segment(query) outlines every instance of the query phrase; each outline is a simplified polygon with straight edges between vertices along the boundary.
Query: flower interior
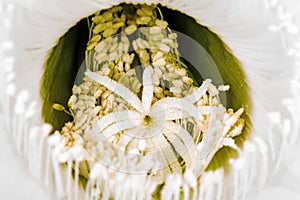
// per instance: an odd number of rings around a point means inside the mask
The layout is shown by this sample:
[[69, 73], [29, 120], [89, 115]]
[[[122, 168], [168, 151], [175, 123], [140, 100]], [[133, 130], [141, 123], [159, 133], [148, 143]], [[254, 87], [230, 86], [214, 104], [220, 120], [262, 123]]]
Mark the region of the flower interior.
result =
[[[100, 199], [104, 194], [111, 198], [118, 198], [118, 193], [109, 192], [122, 178], [134, 181], [136, 175], [152, 188], [148, 191], [153, 198], [159, 198], [167, 181], [176, 174], [183, 183], [189, 174], [201, 185], [199, 177], [206, 171], [217, 169], [221, 167], [228, 168], [229, 159], [236, 157], [251, 129], [249, 91], [244, 73], [239, 62], [220, 38], [207, 27], [203, 26], [191, 17], [160, 5], [140, 5], [123, 4], [99, 11], [79, 22], [60, 38], [57, 44], [49, 53], [44, 72], [41, 91], [44, 121], [49, 123], [54, 127], [50, 138], [56, 138], [57, 161], [62, 165], [69, 162], [80, 162], [78, 175], [84, 188]], [[197, 45], [187, 46], [182, 39], [182, 35], [187, 36], [188, 41], [195, 41]], [[107, 188], [99, 186], [104, 183], [108, 184]], [[97, 193], [95, 188], [102, 188]]]

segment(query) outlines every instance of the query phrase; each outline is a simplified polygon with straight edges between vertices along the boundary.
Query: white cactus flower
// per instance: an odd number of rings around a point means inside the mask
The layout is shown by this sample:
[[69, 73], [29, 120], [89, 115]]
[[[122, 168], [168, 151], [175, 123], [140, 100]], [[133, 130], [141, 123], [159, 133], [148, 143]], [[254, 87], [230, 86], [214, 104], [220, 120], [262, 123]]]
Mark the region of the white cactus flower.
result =
[[[254, 195], [268, 183], [274, 184], [277, 176], [269, 181], [273, 174], [291, 169], [288, 151], [296, 151], [293, 147], [299, 140], [299, 67], [299, 27], [292, 22], [291, 16], [278, 1], [265, 0], [227, 1], [221, 2], [216, 0], [192, 1], [112, 1], [41, 1], [33, 0], [15, 2], [5, 1], [0, 3], [0, 25], [5, 29], [0, 34], [0, 88], [6, 93], [0, 100], [0, 116], [2, 135], [6, 142], [1, 143], [6, 148], [14, 148], [24, 161], [15, 158], [11, 150], [0, 157], [2, 170], [7, 174], [14, 174], [6, 162], [23, 166], [15, 170], [23, 176], [23, 182], [1, 180], [0, 186], [23, 187], [32, 194], [24, 192], [24, 196], [33, 199], [127, 199], [240, 199], [263, 198], [269, 194]], [[3, 194], [7, 198], [21, 198], [9, 189]], [[27, 172], [27, 168], [38, 181], [33, 181]], [[286, 180], [280, 179], [285, 187]]]

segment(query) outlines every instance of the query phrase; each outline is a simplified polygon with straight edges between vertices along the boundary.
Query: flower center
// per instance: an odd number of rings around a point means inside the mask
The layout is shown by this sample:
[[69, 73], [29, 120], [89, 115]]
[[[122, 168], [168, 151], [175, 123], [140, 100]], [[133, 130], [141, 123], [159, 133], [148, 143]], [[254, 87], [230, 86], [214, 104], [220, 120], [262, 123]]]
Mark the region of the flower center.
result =
[[149, 126], [151, 124], [152, 120], [153, 119], [149, 116], [151, 115], [146, 114], [144, 117], [144, 124], [145, 126]]
[[[86, 149], [98, 159], [105, 162], [109, 161], [109, 166], [116, 164], [117, 169], [135, 172], [143, 168], [138, 165], [133, 170], [131, 163], [129, 170], [127, 163], [137, 162], [135, 154], [154, 156], [154, 160], [161, 161], [158, 165], [149, 166], [147, 159], [141, 158], [141, 166], [145, 160], [148, 170], [164, 169], [161, 173], [165, 175], [169, 173], [183, 173], [185, 169], [194, 167], [194, 163], [201, 159], [195, 159], [196, 147], [199, 143], [206, 144], [201, 151], [201, 155], [210, 156], [199, 171], [204, 170], [211, 160], [213, 164], [207, 168], [218, 167], [228, 155], [228, 150], [223, 151], [226, 156], [219, 154], [215, 156], [218, 162], [214, 162], [212, 158], [223, 143], [216, 141], [221, 135], [209, 134], [211, 130], [206, 127], [211, 116], [216, 113], [206, 109], [220, 103], [215, 89], [210, 84], [210, 92], [203, 93], [203, 97], [199, 101], [201, 90], [197, 87], [205, 78], [210, 77], [219, 85], [223, 77], [225, 82], [232, 83], [238, 80], [238, 84], [233, 85], [231, 92], [234, 97], [246, 97], [242, 98], [227, 99], [226, 106], [230, 106], [236, 109], [248, 103], [247, 87], [240, 89], [243, 84], [238, 61], [233, 57], [219, 38], [205, 27], [194, 25], [195, 21], [166, 8], [143, 6], [123, 5], [109, 10], [98, 12], [89, 18], [88, 23], [83, 27], [88, 27], [89, 39], [86, 50], [80, 53], [86, 56], [86, 66], [91, 76], [84, 77], [80, 76], [70, 78], [69, 82], [76, 83], [73, 89], [63, 87], [71, 84], [62, 84], [66, 81], [63, 75], [67, 71], [56, 64], [56, 54], [60, 55], [59, 50], [67, 48], [66, 41], [78, 40], [71, 30], [61, 38], [47, 62], [45, 75], [43, 80], [42, 95], [44, 101], [43, 110], [47, 110], [49, 105], [56, 110], [70, 114], [73, 119], [68, 125], [62, 126], [66, 120], [56, 116], [66, 115], [62, 112], [44, 112], [44, 120], [53, 124], [55, 129], [61, 129], [61, 135], [73, 136], [77, 134], [84, 138]], [[223, 138], [228, 139], [227, 143], [232, 142], [231, 138], [240, 134], [243, 127], [243, 121], [239, 119], [241, 113], [236, 114], [230, 110], [226, 114], [232, 123], [226, 126], [226, 131], [220, 131], [216, 133], [227, 133]], [[183, 46], [185, 35], [181, 35], [177, 41], [179, 33], [172, 32], [171, 28], [178, 30], [185, 30], [189, 36], [193, 36], [203, 48], [193, 48], [192, 53], [187, 46]], [[82, 71], [71, 67], [77, 62], [78, 58], [71, 53], [68, 67], [64, 62], [63, 57], [59, 57], [69, 71], [76, 73]], [[115, 147], [99, 145], [99, 134]], [[68, 102], [56, 98], [61, 95], [70, 96], [65, 91], [73, 92]], [[144, 75], [144, 65], [152, 68], [150, 75]], [[222, 128], [223, 120], [219, 119], [212, 127]], [[65, 106], [56, 104], [53, 100], [67, 104], [70, 108], [70, 112], [66, 111]], [[210, 55], [205, 54], [210, 50], [210, 46], [217, 46]], [[183, 50], [181, 56], [178, 51], [179, 41]], [[88, 165], [92, 166], [95, 160], [87, 160]], [[194, 110], [200, 108], [204, 117], [199, 117], [200, 112]], [[214, 72], [220, 70], [221, 75], [216, 77]], [[55, 94], [55, 100], [49, 97], [51, 93]], [[120, 163], [127, 159], [135, 161]], [[166, 13], [164, 18], [157, 13]], [[168, 24], [165, 20], [171, 21], [169, 29]], [[197, 95], [190, 94], [199, 91]], [[119, 153], [121, 149], [126, 154]], [[155, 175], [160, 176], [160, 171]], [[228, 73], [229, 70], [236, 73]], [[147, 113], [151, 110], [151, 116]], [[186, 101], [190, 102], [187, 107]], [[155, 109], [151, 108], [156, 104]], [[240, 92], [244, 90], [246, 94]], [[82, 46], [86, 47], [85, 42]]]

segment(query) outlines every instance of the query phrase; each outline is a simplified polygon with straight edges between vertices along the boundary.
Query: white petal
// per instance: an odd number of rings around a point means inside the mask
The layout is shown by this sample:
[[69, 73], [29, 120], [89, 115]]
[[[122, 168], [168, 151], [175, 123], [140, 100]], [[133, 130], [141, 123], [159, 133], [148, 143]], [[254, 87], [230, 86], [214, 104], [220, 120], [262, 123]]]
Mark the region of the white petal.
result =
[[149, 67], [148, 67], [144, 70], [143, 77], [143, 84], [142, 101], [143, 107], [145, 112], [148, 113], [150, 112], [150, 108], [152, 103], [153, 95], [153, 91], [154, 89], [152, 81], [152, 69]]
[[167, 121], [181, 119], [188, 118], [193, 116], [189, 114], [189, 113], [183, 110], [181, 110], [177, 108], [168, 108], [170, 109], [165, 109], [161, 112], [155, 115], [155, 118], [159, 124], [160, 121], [166, 120], [164, 121]]
[[186, 112], [196, 120], [199, 121], [203, 118], [197, 107], [190, 103], [190, 102], [183, 99], [179, 98], [168, 97], [160, 100], [155, 103], [152, 108], [151, 113], [150, 115], [153, 116], [159, 115], [161, 113], [165, 112], [165, 110], [172, 109], [177, 109]]
[[125, 131], [128, 129], [134, 128], [135, 127], [139, 125], [140, 125], [141, 121], [140, 119], [127, 119], [129, 120], [120, 121], [115, 123], [111, 125], [102, 132], [103, 135], [107, 138], [109, 138], [114, 135], [120, 132]]
[[129, 104], [138, 111], [141, 112], [143, 112], [143, 107], [139, 98], [131, 91], [122, 84], [119, 83], [109, 78], [110, 77], [103, 76], [94, 72], [85, 72], [86, 75], [93, 80], [121, 97]]
[[213, 125], [212, 123], [210, 127], [204, 135], [204, 136], [201, 142], [200, 158], [202, 159], [210, 157], [210, 155], [214, 154], [217, 150], [221, 147], [220, 144], [223, 138], [223, 134], [222, 129], [219, 128], [222, 127], [222, 126], [220, 122], [214, 124]]
[[135, 112], [136, 111], [124, 110], [126, 111], [122, 111], [114, 112], [110, 113], [104, 116], [98, 121], [99, 129], [100, 132], [106, 128], [108, 126], [114, 123], [120, 122], [121, 121], [125, 121], [133, 119], [140, 119], [141, 117], [139, 113]]
[[163, 157], [159, 157], [159, 160], [165, 165], [162, 167], [167, 167], [167, 166], [174, 172], [181, 172], [182, 169], [181, 168], [179, 164], [178, 160], [172, 147], [164, 137], [163, 135], [158, 135], [153, 142], [155, 145], [153, 150], [151, 148], [150, 152], [156, 149], [159, 147], [158, 152], [157, 149], [155, 153], [163, 155]]
[[192, 161], [195, 157], [193, 156], [192, 152], [195, 152], [196, 148], [192, 138], [188, 132], [179, 125], [175, 123], [171, 122], [169, 122], [166, 124], [166, 128], [164, 129], [166, 132], [166, 136], [168, 139], [173, 145], [175, 149], [182, 157], [185, 160], [187, 167], [191, 166], [192, 162]]

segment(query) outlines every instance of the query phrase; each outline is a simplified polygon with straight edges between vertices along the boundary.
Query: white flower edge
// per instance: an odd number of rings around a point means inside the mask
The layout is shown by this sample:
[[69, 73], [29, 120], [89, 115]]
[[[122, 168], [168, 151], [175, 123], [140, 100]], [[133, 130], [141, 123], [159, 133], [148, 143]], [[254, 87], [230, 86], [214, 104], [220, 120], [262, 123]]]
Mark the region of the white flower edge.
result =
[[[273, 33], [268, 32], [268, 28], [275, 23], [280, 23], [266, 8], [260, 0], [239, 2], [227, 0], [222, 3], [215, 1], [203, 1], [199, 2], [181, 1], [153, 1], [181, 11], [197, 19], [202, 24], [206, 25], [219, 35], [232, 50], [235, 55], [242, 63], [251, 88], [251, 94], [253, 102], [253, 108], [252, 119], [255, 126], [252, 132], [252, 136], [246, 144], [240, 159], [232, 162], [234, 170], [226, 180], [234, 185], [226, 184], [227, 185], [218, 184], [214, 189], [205, 188], [209, 191], [218, 191], [216, 195], [223, 191], [229, 191], [228, 197], [232, 199], [241, 199], [246, 194], [247, 186], [255, 184], [262, 186], [272, 170], [265, 169], [263, 165], [255, 172], [249, 167], [243, 170], [248, 172], [249, 177], [239, 175], [242, 171], [243, 166], [249, 166], [248, 163], [259, 163], [266, 162], [270, 167], [275, 164], [279, 154], [275, 149], [284, 150], [288, 145], [293, 143], [292, 139], [288, 139], [283, 129], [278, 131], [278, 139], [268, 134], [271, 127], [279, 123], [275, 120], [269, 120], [269, 125], [265, 126], [265, 119], [269, 119], [269, 112], [282, 113], [284, 120], [289, 121], [292, 128], [288, 132], [289, 138], [297, 138], [294, 131], [298, 128], [298, 121], [293, 121], [295, 117], [290, 114], [281, 103], [285, 98], [290, 98], [290, 103], [295, 103], [295, 99], [290, 92], [289, 78], [292, 77], [293, 70], [287, 71], [286, 66], [295, 66], [286, 54], [288, 49], [279, 42], [283, 32]], [[118, 1], [106, 3], [102, 1], [87, 2], [83, 1], [74, 2], [69, 0], [48, 2], [34, 1], [18, 2], [16, 9], [12, 36], [16, 46], [14, 54], [16, 72], [16, 77], [23, 77], [16, 80], [16, 85], [19, 90], [25, 89], [40, 104], [38, 87], [42, 71], [42, 66], [48, 50], [53, 46], [58, 38], [77, 21], [99, 9], [103, 9], [119, 3]], [[274, 140], [284, 138], [284, 148], [277, 148], [274, 144]], [[209, 173], [207, 177], [214, 176], [222, 181], [222, 176], [216, 172], [217, 176]], [[213, 179], [203, 177], [203, 181], [209, 183]], [[295, 113], [297, 108], [295, 104], [290, 111]], [[280, 124], [278, 126], [287, 128], [288, 124]], [[241, 188], [241, 182], [246, 183], [245, 188]], [[265, 54], [271, 52], [268, 57], [261, 57]], [[268, 159], [267, 152], [274, 156]], [[235, 187], [234, 191], [225, 189]], [[281, 75], [272, 80], [279, 72]], [[28, 49], [38, 49], [35, 51], [28, 51]], [[31, 69], [31, 73], [23, 73]], [[275, 93], [274, 88], [279, 88]], [[249, 24], [249, 17], [252, 19]], [[274, 119], [273, 114], [270, 119]], [[252, 158], [247, 160], [243, 158]], [[27, 24], [27, 22], [35, 24]]]
[[0, 87], [5, 94], [0, 99], [0, 143], [1, 147], [0, 160], [0, 174], [1, 178], [0, 182], [1, 192], [1, 198], [6, 199], [50, 199], [51, 195], [37, 179], [32, 174], [23, 158], [18, 152], [16, 146], [17, 146], [12, 134], [7, 134], [7, 126], [9, 123], [11, 99], [8, 99], [15, 94], [16, 88], [13, 83], [15, 78], [13, 67], [13, 59], [10, 54], [13, 47], [13, 44], [10, 38], [8, 30], [11, 26], [11, 20], [13, 16], [14, 6], [8, 3], [2, 1], [0, 4], [0, 25], [2, 28], [0, 35]]

